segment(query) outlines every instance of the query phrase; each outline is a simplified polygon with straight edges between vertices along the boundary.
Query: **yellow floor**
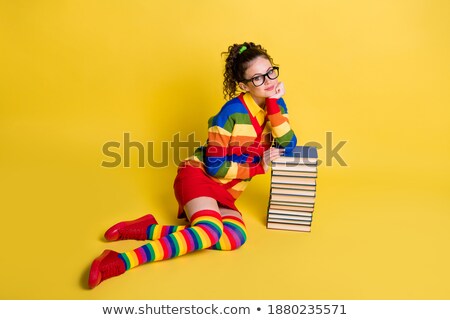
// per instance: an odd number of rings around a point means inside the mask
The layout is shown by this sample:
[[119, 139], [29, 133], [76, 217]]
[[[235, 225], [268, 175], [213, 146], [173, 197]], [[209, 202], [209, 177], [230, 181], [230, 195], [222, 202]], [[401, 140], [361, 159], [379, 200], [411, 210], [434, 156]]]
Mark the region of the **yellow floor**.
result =
[[[203, 251], [172, 260], [145, 265], [104, 283], [92, 291], [86, 288], [89, 263], [106, 248], [122, 251], [136, 247], [140, 242], [132, 241], [106, 243], [102, 238], [103, 232], [112, 224], [123, 219], [132, 219], [148, 212], [154, 213], [162, 224], [178, 223], [175, 217], [176, 206], [171, 186], [175, 169], [104, 168], [82, 156], [78, 160], [72, 151], [94, 149], [85, 141], [58, 150], [53, 155], [60, 158], [59, 167], [17, 159], [18, 166], [4, 172], [2, 212], [6, 213], [3, 219], [2, 282], [1, 298], [24, 299], [426, 299], [448, 299], [450, 286], [448, 249], [450, 224], [447, 175], [433, 176], [426, 173], [417, 181], [418, 174], [361, 171], [351, 168], [319, 167], [318, 192], [312, 232], [306, 233], [266, 230], [264, 223], [268, 194], [269, 176], [257, 176], [238, 202], [248, 227], [249, 239], [245, 246], [234, 252]], [[30, 146], [30, 152], [37, 158], [42, 147]]]
[[[244, 28], [233, 28], [229, 21], [236, 21], [236, 9], [206, 2], [190, 3], [179, 1], [151, 5], [146, 2], [48, 1], [20, 5], [22, 2], [0, 2], [1, 40], [0, 79], [0, 210], [1, 214], [0, 299], [450, 299], [450, 241], [449, 96], [448, 34], [447, 2], [397, 1], [375, 1], [295, 2], [283, 4], [269, 20], [266, 9], [274, 7], [272, 2], [235, 2], [236, 6], [259, 17]], [[324, 162], [320, 167], [312, 233], [267, 230], [264, 223], [268, 200], [269, 175], [256, 177], [238, 202], [248, 228], [248, 242], [236, 252], [202, 251], [168, 261], [147, 264], [101, 284], [93, 290], [87, 289], [87, 274], [91, 261], [107, 248], [119, 251], [129, 250], [142, 243], [134, 241], [107, 243], [101, 238], [105, 230], [114, 223], [151, 212], [164, 224], [178, 223], [172, 185], [176, 172], [172, 148], [168, 166], [138, 168], [136, 150], [132, 151], [131, 167], [102, 168], [102, 161], [113, 161], [101, 151], [106, 142], [123, 142], [124, 133], [129, 133], [133, 141], [155, 143], [154, 159], [160, 159], [165, 141], [172, 142], [177, 132], [183, 142], [194, 131], [196, 141], [205, 142], [208, 119], [221, 107], [222, 62], [219, 55], [230, 44], [250, 39], [265, 45], [280, 65], [291, 122], [301, 143], [320, 142], [319, 156]], [[325, 161], [340, 141], [347, 141], [339, 153], [347, 165]], [[332, 132], [332, 141], [327, 140], [327, 132]]]

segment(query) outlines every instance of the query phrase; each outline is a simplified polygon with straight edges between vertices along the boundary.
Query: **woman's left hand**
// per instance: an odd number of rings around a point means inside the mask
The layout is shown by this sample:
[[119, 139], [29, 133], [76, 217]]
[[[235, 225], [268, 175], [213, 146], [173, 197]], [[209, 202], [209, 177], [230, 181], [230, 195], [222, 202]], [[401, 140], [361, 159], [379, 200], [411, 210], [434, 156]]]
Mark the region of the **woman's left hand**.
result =
[[266, 173], [269, 169], [270, 162], [278, 158], [283, 155], [284, 155], [284, 150], [279, 148], [271, 147], [264, 152], [263, 157], [261, 160], [264, 170]]

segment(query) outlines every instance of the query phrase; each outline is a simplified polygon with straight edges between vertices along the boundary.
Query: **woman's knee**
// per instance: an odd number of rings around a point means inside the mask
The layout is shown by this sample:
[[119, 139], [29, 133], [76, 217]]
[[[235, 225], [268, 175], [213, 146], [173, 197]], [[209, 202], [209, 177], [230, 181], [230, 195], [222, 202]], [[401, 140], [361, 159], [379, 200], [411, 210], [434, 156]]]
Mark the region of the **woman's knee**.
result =
[[239, 248], [244, 245], [247, 239], [247, 235], [244, 223], [239, 223], [236, 221], [232, 221], [224, 219], [223, 223], [224, 227], [222, 236], [218, 243], [215, 245], [214, 249], [218, 250], [229, 251], [235, 250]]
[[230, 226], [229, 222], [224, 222], [224, 232], [225, 234], [225, 230], [230, 230], [230, 232], [232, 239], [232, 243], [231, 250], [235, 250], [241, 247], [246, 243], [247, 239], [247, 234], [246, 230], [245, 225], [241, 224], [236, 224], [233, 220], [233, 222]]
[[217, 201], [209, 197], [200, 197], [193, 199], [186, 204], [184, 208], [191, 225], [191, 227], [197, 227], [203, 231], [197, 230], [200, 232], [199, 237], [201, 238], [206, 236], [209, 240], [210, 245], [215, 245], [223, 235], [223, 224]]

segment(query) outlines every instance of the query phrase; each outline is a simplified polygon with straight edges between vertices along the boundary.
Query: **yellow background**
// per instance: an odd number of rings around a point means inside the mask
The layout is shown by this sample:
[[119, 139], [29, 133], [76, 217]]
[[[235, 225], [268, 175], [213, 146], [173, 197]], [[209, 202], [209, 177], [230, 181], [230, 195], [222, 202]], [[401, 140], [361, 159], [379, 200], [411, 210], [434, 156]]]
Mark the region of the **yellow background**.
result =
[[[448, 1], [405, 0], [223, 1], [132, 1], [2, 0], [0, 4], [0, 111], [1, 225], [0, 298], [7, 299], [450, 299], [449, 113], [450, 57]], [[205, 142], [208, 119], [223, 105], [222, 88], [223, 59], [220, 54], [231, 44], [250, 40], [264, 45], [279, 66], [287, 91], [285, 98], [299, 143], [321, 143], [320, 158], [326, 160], [326, 132], [333, 132], [332, 148], [342, 141], [347, 141], [339, 153], [348, 166], [342, 166], [336, 161], [319, 167], [318, 191], [312, 233], [267, 230], [264, 225], [270, 176], [257, 176], [238, 202], [247, 223], [249, 239], [245, 246], [234, 252], [203, 251], [168, 261], [149, 264], [105, 282], [92, 291], [86, 288], [89, 263], [106, 248], [122, 251], [137, 247], [135, 240], [108, 244], [102, 238], [103, 232], [115, 222], [153, 212], [162, 224], [178, 223], [172, 185], [176, 172], [175, 163], [163, 168], [137, 167], [137, 150], [133, 151], [132, 167], [103, 168], [100, 163], [112, 160], [102, 154], [102, 146], [109, 141], [122, 142], [125, 131], [139, 143], [154, 142], [156, 159], [162, 155], [162, 145], [178, 132], [182, 141], [193, 131], [197, 141]]]

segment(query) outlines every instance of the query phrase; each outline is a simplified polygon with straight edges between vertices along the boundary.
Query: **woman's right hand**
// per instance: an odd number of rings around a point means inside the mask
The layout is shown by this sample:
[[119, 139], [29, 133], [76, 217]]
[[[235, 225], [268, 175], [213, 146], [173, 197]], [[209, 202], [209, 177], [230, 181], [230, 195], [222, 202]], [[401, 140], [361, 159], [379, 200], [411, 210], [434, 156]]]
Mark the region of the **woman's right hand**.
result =
[[275, 90], [275, 94], [269, 98], [275, 99], [278, 99], [282, 97], [285, 93], [285, 89], [284, 84], [283, 82], [279, 82], [276, 87]]
[[264, 172], [267, 172], [269, 170], [270, 162], [278, 158], [283, 155], [284, 155], [284, 151], [283, 149], [271, 147], [265, 151], [264, 152], [263, 157], [261, 160], [262, 165], [264, 169]]

